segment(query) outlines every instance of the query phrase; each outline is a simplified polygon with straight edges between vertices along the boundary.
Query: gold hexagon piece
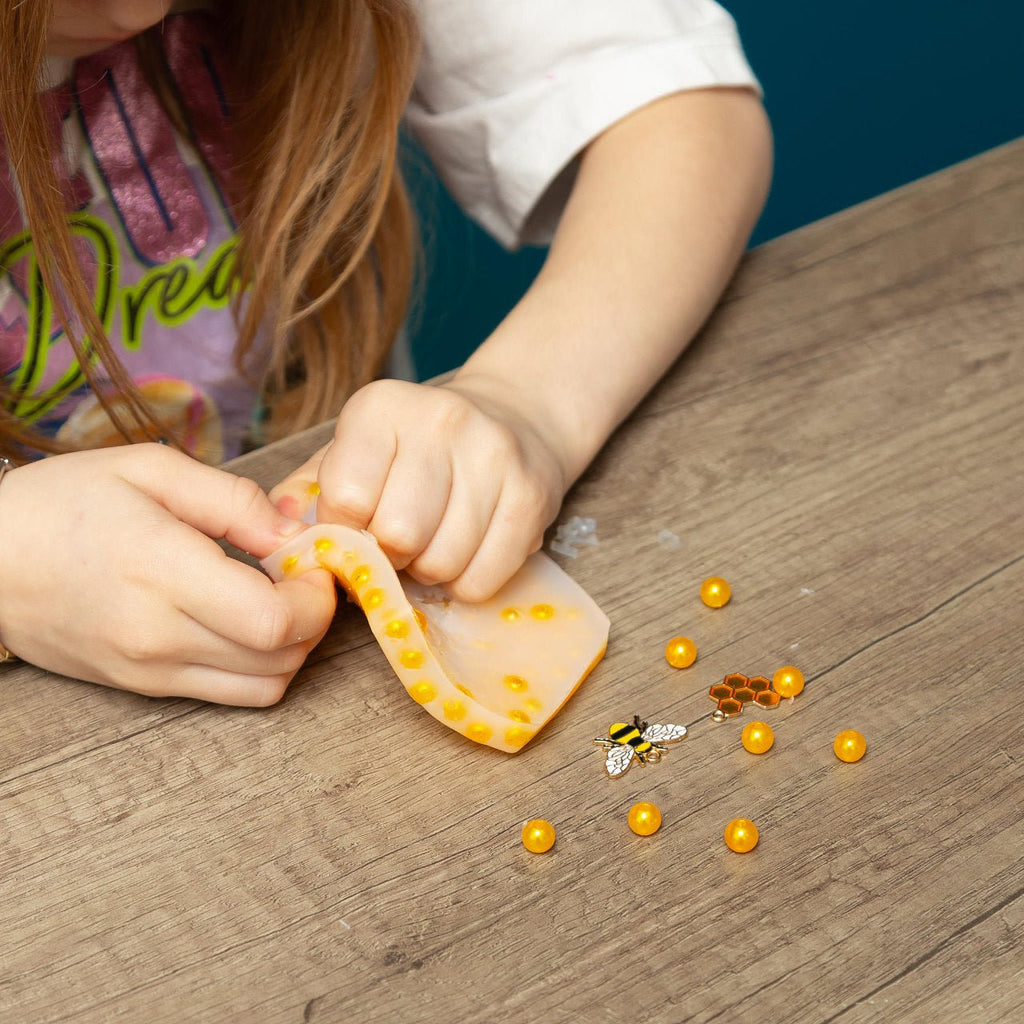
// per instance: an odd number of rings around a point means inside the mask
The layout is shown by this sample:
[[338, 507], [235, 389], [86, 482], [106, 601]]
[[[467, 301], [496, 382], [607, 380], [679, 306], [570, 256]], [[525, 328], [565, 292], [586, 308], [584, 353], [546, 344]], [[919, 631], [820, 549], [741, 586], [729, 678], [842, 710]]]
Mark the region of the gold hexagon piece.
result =
[[733, 697], [729, 697], [719, 701], [718, 708], [726, 717], [731, 717], [742, 713], [743, 707], [743, 703]]

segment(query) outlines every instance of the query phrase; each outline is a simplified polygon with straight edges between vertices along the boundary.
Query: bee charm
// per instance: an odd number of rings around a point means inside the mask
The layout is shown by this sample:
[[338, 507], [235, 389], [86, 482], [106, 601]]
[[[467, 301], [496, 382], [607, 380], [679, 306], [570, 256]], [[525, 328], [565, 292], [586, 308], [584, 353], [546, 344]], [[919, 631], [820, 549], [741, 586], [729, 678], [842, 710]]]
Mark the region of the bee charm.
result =
[[665, 744], [677, 742], [687, 736], [686, 726], [667, 724], [650, 724], [640, 721], [639, 716], [633, 716], [633, 724], [615, 723], [609, 727], [608, 738], [595, 738], [594, 742], [606, 748], [605, 771], [609, 777], [616, 778], [624, 774], [635, 760], [643, 763], [658, 762], [666, 749]]

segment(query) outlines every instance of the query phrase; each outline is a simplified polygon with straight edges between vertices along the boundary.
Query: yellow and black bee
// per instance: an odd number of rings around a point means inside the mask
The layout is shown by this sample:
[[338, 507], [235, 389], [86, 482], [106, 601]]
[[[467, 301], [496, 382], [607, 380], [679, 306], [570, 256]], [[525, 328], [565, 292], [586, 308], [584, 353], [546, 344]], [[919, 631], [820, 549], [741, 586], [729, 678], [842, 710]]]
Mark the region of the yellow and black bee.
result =
[[609, 777], [618, 777], [624, 774], [635, 760], [643, 763], [659, 761], [666, 748], [664, 744], [677, 742], [687, 735], [686, 726], [667, 724], [650, 724], [640, 721], [639, 716], [634, 716], [632, 724], [614, 723], [608, 729], [609, 738], [595, 738], [594, 742], [606, 748], [605, 770]]

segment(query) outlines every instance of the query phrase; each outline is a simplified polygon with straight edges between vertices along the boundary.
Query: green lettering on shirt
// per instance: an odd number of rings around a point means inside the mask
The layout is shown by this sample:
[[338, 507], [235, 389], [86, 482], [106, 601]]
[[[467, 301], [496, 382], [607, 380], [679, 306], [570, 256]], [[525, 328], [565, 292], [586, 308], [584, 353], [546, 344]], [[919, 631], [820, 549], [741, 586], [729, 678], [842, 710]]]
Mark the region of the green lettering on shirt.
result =
[[[202, 263], [186, 256], [147, 270], [136, 284], [122, 286], [120, 255], [112, 228], [99, 218], [81, 212], [67, 218], [72, 237], [90, 243], [94, 255], [93, 306], [105, 331], [110, 335], [115, 309], [122, 312], [121, 344], [127, 350], [138, 350], [143, 342], [147, 317], [167, 326], [179, 326], [201, 309], [219, 309], [227, 305], [238, 291], [236, 267], [238, 239], [230, 237], [208, 253]], [[31, 234], [27, 230], [0, 245], [0, 273], [24, 259], [30, 260], [27, 280], [26, 309], [27, 329], [25, 355], [10, 381], [10, 394], [18, 396], [11, 411], [27, 423], [42, 417], [87, 381], [78, 360], [72, 360], [58, 379], [45, 388], [41, 387], [52, 347], [64, 337], [63, 328], [54, 330], [54, 311], [35, 258], [35, 247]], [[95, 361], [95, 354], [88, 338], [82, 339], [87, 360]]]

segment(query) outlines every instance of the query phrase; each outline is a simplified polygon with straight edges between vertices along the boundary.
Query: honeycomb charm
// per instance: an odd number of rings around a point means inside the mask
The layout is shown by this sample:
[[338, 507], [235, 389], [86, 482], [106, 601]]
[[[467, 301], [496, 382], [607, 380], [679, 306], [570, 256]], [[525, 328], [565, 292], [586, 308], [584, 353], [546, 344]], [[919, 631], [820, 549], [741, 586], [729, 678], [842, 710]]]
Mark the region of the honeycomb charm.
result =
[[726, 675], [723, 681], [710, 687], [709, 696], [718, 704], [711, 718], [717, 723], [740, 714], [748, 703], [762, 708], [768, 709], [777, 707], [781, 699], [769, 680], [763, 676], [748, 677], [741, 673], [731, 673]]

